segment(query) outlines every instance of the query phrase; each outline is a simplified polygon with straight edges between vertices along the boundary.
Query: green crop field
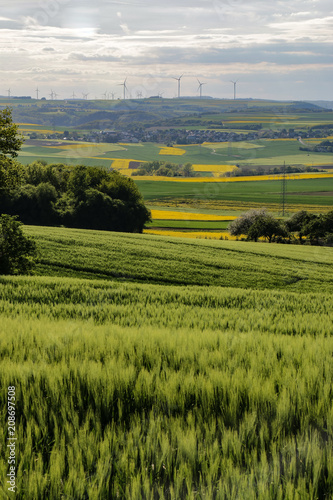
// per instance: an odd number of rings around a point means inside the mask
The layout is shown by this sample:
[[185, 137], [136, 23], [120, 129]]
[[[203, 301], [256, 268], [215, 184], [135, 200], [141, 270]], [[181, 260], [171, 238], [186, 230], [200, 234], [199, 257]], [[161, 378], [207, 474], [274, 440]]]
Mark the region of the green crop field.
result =
[[[155, 181], [135, 181], [146, 200], [171, 200], [174, 198], [181, 198], [191, 200], [219, 200], [221, 203], [220, 209], [223, 209], [223, 202], [251, 202], [263, 204], [268, 207], [271, 204], [279, 204], [281, 196], [281, 181], [259, 181], [211, 183], [186, 182], [174, 182], [162, 181], [156, 182]], [[287, 181], [287, 203], [300, 206], [305, 205], [313, 205], [332, 206], [333, 178], [326, 178], [324, 179], [292, 179]]]
[[[72, 498], [76, 500], [113, 498], [128, 499], [242, 499], [331, 498], [333, 494], [332, 324], [333, 256], [330, 248], [220, 241], [186, 241], [141, 235], [27, 226], [25, 232], [36, 237], [39, 250], [39, 262], [35, 276], [0, 277], [0, 313], [1, 405], [6, 408], [6, 388], [15, 386], [17, 477], [17, 499], [47, 499]], [[6, 483], [7, 465], [4, 446], [0, 465], [2, 497], [8, 498]], [[6, 443], [6, 413], [1, 413], [1, 442]]]
[[[40, 228], [29, 226], [25, 230], [36, 237], [42, 253], [39, 268], [41, 274], [58, 276], [116, 278], [133, 281], [168, 284], [187, 285], [207, 285], [249, 288], [261, 288], [299, 290], [329, 290], [333, 287], [332, 252], [330, 248], [269, 245], [252, 243], [199, 241], [195, 242], [167, 240], [162, 237], [153, 237], [149, 235], [129, 235], [96, 231], [91, 231], [57, 228]], [[259, 266], [261, 271], [258, 276]]]

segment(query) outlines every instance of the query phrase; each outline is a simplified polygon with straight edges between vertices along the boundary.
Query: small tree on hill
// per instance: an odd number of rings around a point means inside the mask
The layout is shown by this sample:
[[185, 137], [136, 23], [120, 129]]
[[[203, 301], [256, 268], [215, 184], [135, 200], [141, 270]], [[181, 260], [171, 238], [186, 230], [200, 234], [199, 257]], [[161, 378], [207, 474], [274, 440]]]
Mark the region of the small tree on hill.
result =
[[279, 237], [286, 237], [288, 234], [285, 228], [281, 222], [269, 214], [265, 214], [257, 217], [251, 226], [248, 232], [248, 239], [256, 241], [261, 237], [266, 238], [270, 244], [274, 238]]
[[259, 210], [250, 210], [232, 222], [228, 228], [231, 235], [237, 236], [242, 235], [247, 235], [247, 239], [257, 241], [259, 237], [264, 237], [270, 242], [277, 237], [285, 237], [289, 234], [282, 223], [271, 215], [267, 213], [265, 209], [261, 209]]
[[250, 210], [239, 217], [230, 223], [228, 229], [231, 235], [236, 236], [244, 235], [248, 235], [250, 228], [257, 218], [266, 215], [266, 209], [260, 209], [258, 210]]
[[286, 220], [285, 224], [288, 231], [293, 232], [297, 232], [298, 234], [299, 241], [302, 245], [304, 241], [303, 237], [305, 234], [305, 227], [310, 221], [315, 219], [316, 217], [315, 215], [303, 210], [294, 214], [288, 219]]

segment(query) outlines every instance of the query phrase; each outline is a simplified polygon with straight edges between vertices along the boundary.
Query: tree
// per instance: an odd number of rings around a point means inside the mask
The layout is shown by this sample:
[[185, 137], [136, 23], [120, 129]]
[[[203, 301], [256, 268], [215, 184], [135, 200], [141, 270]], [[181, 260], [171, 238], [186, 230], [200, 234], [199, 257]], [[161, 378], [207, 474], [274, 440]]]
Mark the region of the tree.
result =
[[2, 111], [0, 111], [0, 151], [1, 155], [9, 155], [13, 158], [18, 156], [18, 152], [23, 144], [23, 138], [18, 132], [18, 126], [12, 122], [12, 117], [10, 108], [6, 108]]
[[231, 235], [237, 236], [242, 235], [247, 235], [247, 239], [257, 241], [259, 237], [264, 237], [270, 242], [276, 237], [286, 237], [288, 234], [286, 229], [281, 222], [277, 220], [271, 215], [267, 213], [265, 209], [258, 210], [250, 210], [232, 222], [228, 228]]
[[305, 228], [309, 223], [310, 221], [315, 219], [316, 217], [315, 215], [303, 210], [294, 214], [285, 222], [287, 230], [291, 232], [297, 232], [298, 234], [299, 241], [302, 245], [304, 241], [303, 237], [305, 234]]
[[23, 142], [23, 139], [18, 132], [18, 126], [13, 123], [10, 108], [6, 108], [2, 111], [0, 111], [0, 190], [9, 190], [13, 189], [20, 184], [23, 176], [23, 171], [22, 166], [14, 160], [17, 156]]
[[183, 173], [185, 177], [192, 177], [194, 174], [194, 170], [191, 163], [186, 163], [183, 168]]
[[229, 225], [228, 229], [231, 235], [236, 236], [247, 235], [252, 225], [255, 221], [257, 217], [266, 215], [266, 209], [260, 209], [258, 210], [250, 210], [242, 215], [236, 219]]
[[150, 211], [144, 206], [142, 196], [133, 180], [125, 177], [114, 171], [108, 172], [104, 169], [95, 167], [76, 166], [70, 174], [68, 182], [69, 192], [73, 197], [66, 199], [70, 210], [65, 217], [67, 224], [76, 227], [101, 229], [114, 231], [135, 232], [142, 232], [145, 223], [150, 220]]
[[16, 219], [18, 218], [7, 215], [0, 215], [0, 274], [16, 274], [25, 273], [31, 270], [35, 264], [35, 259], [37, 254], [35, 241], [28, 237], [24, 236], [21, 226], [23, 224]]
[[288, 234], [285, 228], [281, 222], [269, 214], [265, 214], [257, 217], [251, 226], [248, 232], [248, 239], [256, 241], [261, 237], [265, 238], [271, 243], [274, 238], [279, 237], [286, 237]]
[[331, 240], [329, 236], [333, 233], [333, 210], [324, 215], [322, 214], [317, 216], [313, 215], [309, 222], [304, 226], [303, 231], [304, 235], [309, 237], [311, 244], [319, 244], [319, 239], [322, 239], [325, 243], [325, 239]]

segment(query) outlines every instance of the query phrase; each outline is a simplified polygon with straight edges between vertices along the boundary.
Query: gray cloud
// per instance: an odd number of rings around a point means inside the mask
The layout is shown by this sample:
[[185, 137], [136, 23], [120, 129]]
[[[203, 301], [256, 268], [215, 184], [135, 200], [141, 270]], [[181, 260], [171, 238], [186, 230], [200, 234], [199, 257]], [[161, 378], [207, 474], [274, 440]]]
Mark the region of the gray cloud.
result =
[[[0, 65], [5, 69], [0, 76], [0, 95], [16, 76], [21, 74], [20, 93], [27, 93], [25, 87], [32, 74], [28, 68], [40, 68], [45, 82], [50, 74], [49, 85], [55, 85], [53, 75], [57, 78], [59, 87], [72, 88], [73, 82], [68, 76], [73, 72], [79, 76], [76, 85], [90, 85], [98, 91], [110, 84], [110, 73], [116, 82], [127, 74], [135, 86], [142, 85], [155, 87], [165, 85], [165, 96], [172, 96], [174, 92], [173, 82], [168, 79], [170, 75], [185, 71], [189, 75], [207, 75], [207, 87], [212, 95], [219, 95], [221, 78], [225, 74], [246, 79], [249, 83], [248, 90], [257, 90], [251, 84], [258, 74], [267, 74], [263, 79], [272, 98], [286, 97], [277, 83], [276, 75], [283, 77], [300, 72], [297, 94], [294, 98], [300, 96], [299, 88], [303, 85], [304, 98], [330, 98], [331, 94], [323, 79], [332, 78], [333, 70], [332, 44], [333, 20], [330, 0], [281, 0], [269, 3], [265, 0], [172, 0], [158, 4], [153, 0], [140, 1], [82, 0], [49, 0], [37, 1], [13, 0], [2, 8], [0, 19]], [[316, 86], [310, 85], [314, 71], [320, 84]], [[84, 75], [84, 83], [79, 82], [80, 75]], [[184, 78], [184, 92], [187, 84]]]

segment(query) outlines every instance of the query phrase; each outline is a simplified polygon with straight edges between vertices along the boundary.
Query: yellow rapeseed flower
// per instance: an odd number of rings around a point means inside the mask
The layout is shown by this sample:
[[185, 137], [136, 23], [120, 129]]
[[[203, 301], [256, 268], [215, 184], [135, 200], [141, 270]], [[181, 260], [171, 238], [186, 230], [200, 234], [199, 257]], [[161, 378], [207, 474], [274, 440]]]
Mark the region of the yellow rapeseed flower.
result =
[[178, 156], [182, 155], [186, 153], [186, 150], [178, 148], [168, 147], [164, 147], [160, 149], [159, 155], [165, 155]]
[[228, 216], [209, 214], [205, 214], [199, 213], [174, 211], [162, 210], [151, 210], [153, 220], [181, 220], [204, 221], [231, 221], [237, 218], [234, 216]]
[[231, 235], [227, 232], [220, 232], [198, 231], [179, 231], [167, 230], [165, 231], [161, 230], [145, 229], [143, 232], [146, 234], [153, 234], [161, 236], [178, 237], [184, 238], [207, 239], [217, 239], [226, 238], [226, 237], [230, 240], [236, 240], [237, 238]]
[[238, 169], [239, 168], [235, 165], [226, 165], [228, 164], [221, 165], [213, 164], [215, 165], [209, 164], [211, 165], [201, 164], [193, 164], [192, 166], [194, 171], [211, 172], [217, 172], [221, 173], [230, 172]]

